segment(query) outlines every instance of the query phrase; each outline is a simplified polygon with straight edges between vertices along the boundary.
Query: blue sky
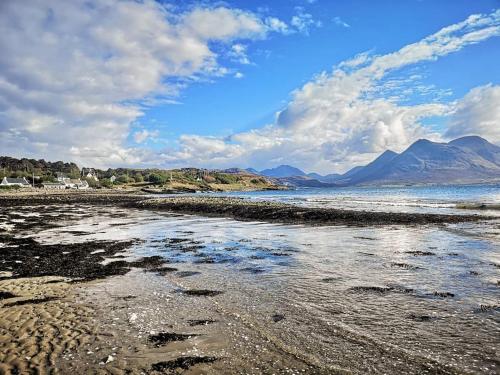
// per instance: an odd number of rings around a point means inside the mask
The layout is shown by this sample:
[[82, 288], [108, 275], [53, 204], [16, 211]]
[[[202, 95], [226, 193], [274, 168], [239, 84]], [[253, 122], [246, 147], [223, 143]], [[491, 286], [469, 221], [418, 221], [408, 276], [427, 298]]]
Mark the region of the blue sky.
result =
[[[1, 33], [0, 46], [6, 52], [0, 59], [0, 131], [4, 133], [0, 147], [16, 156], [59, 158], [102, 167], [122, 165], [173, 167], [189, 165], [220, 168], [234, 166], [264, 168], [283, 163], [326, 173], [339, 172], [369, 161], [388, 147], [399, 152], [421, 136], [444, 142], [453, 137], [475, 133], [500, 144], [499, 106], [500, 16], [498, 0], [409, 0], [399, 1], [377, 0], [332, 1], [322, 0], [220, 1], [160, 2], [150, 1], [54, 1], [51, 5], [7, 0], [3, 5], [4, 27], [17, 33]], [[385, 61], [397, 53], [407, 59], [403, 64]], [[422, 48], [433, 48], [430, 56], [420, 55]], [[363, 60], [360, 64], [348, 65], [357, 56]]]
[[[147, 128], [161, 129], [169, 142], [174, 143], [179, 135], [186, 133], [221, 136], [262, 126], [273, 121], [275, 113], [283, 108], [290, 99], [290, 93], [320, 72], [331, 70], [333, 66], [361, 52], [372, 51], [376, 54], [389, 53], [437, 31], [443, 27], [460, 21], [475, 13], [488, 13], [499, 6], [499, 1], [471, 1], [427, 0], [381, 1], [360, 0], [356, 1], [316, 1], [311, 4], [300, 0], [283, 0], [279, 1], [243, 1], [225, 2], [231, 6], [258, 12], [259, 8], [267, 8], [265, 13], [286, 20], [292, 19], [298, 5], [322, 23], [322, 27], [311, 27], [308, 34], [277, 35], [254, 43], [247, 48], [252, 64], [241, 66], [230, 61], [224, 62], [244, 74], [244, 78], [239, 79], [229, 76], [211, 82], [192, 85], [177, 98], [181, 104], [160, 106], [148, 110], [139, 123]], [[500, 41], [495, 38], [435, 61], [414, 66], [425, 75], [424, 84], [434, 84], [438, 88], [453, 91], [447, 100], [458, 98], [475, 86], [500, 82], [500, 70], [498, 66], [500, 59]], [[336, 17], [350, 26], [344, 27], [335, 22]], [[150, 141], [146, 147], [163, 147]], [[412, 100], [417, 103], [423, 99], [417, 94]]]

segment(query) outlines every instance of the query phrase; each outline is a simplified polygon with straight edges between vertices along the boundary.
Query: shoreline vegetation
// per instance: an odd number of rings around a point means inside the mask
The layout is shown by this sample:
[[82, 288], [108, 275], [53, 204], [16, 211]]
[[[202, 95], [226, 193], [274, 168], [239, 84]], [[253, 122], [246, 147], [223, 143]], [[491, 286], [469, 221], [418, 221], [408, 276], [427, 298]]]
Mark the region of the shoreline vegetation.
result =
[[283, 203], [267, 201], [256, 201], [240, 198], [200, 196], [189, 195], [161, 198], [134, 191], [123, 192], [113, 191], [100, 192], [88, 191], [84, 192], [76, 191], [69, 191], [64, 193], [46, 192], [41, 193], [19, 192], [11, 192], [0, 195], [0, 202], [3, 207], [32, 205], [61, 204], [70, 204], [113, 205], [129, 208], [168, 211], [183, 214], [217, 217], [225, 217], [243, 221], [260, 221], [289, 224], [328, 225], [390, 225], [394, 224], [409, 225], [441, 224], [489, 220], [494, 218], [483, 215], [455, 214], [409, 213], [374, 211], [361, 211], [330, 208], [320, 208], [304, 207]]

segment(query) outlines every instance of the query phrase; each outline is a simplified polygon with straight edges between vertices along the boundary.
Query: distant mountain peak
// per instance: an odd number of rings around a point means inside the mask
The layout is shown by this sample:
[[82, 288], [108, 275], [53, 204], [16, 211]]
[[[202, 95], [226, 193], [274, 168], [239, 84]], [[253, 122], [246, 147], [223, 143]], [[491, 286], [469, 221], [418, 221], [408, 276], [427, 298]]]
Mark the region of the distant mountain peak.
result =
[[268, 169], [266, 169], [260, 172], [260, 174], [269, 177], [281, 178], [286, 177], [303, 176], [307, 175], [301, 170], [295, 167], [288, 165], [286, 165], [282, 164], [277, 167]]

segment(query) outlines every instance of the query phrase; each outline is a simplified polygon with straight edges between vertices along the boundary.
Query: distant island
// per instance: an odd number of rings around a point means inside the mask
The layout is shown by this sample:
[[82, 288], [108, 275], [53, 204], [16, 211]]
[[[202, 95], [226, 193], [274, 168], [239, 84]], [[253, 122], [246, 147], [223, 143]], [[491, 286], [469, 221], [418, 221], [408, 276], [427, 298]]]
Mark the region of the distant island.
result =
[[0, 158], [0, 187], [35, 187], [51, 189], [58, 188], [114, 188], [127, 187], [150, 193], [173, 193], [207, 191], [234, 191], [275, 190], [298, 187], [331, 187], [442, 184], [471, 184], [500, 182], [500, 147], [493, 144], [478, 136], [466, 136], [444, 144], [422, 139], [417, 141], [400, 154], [387, 150], [369, 164], [355, 167], [343, 174], [334, 173], [323, 175], [316, 173], [307, 173], [293, 166], [285, 165], [259, 171], [253, 168], [243, 169], [239, 168], [219, 169], [185, 168], [169, 170], [154, 169], [121, 168], [102, 170], [84, 167], [80, 169], [75, 163], [55, 162], [48, 162], [44, 160], [20, 159], [4, 156]]

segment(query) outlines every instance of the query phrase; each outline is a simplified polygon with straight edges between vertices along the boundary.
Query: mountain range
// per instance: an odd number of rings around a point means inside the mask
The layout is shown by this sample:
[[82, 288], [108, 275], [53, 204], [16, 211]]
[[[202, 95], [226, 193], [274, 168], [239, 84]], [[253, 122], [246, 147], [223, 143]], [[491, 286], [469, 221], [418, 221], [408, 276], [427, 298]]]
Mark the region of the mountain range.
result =
[[263, 170], [259, 172], [253, 169], [248, 169], [247, 171], [276, 179], [283, 183], [296, 186], [323, 187], [363, 185], [393, 185], [416, 184], [457, 184], [491, 182], [500, 181], [500, 147], [493, 144], [478, 136], [467, 136], [445, 143], [434, 142], [424, 139], [418, 140], [400, 154], [389, 150], [384, 152], [369, 164], [355, 167], [343, 174], [334, 174], [322, 175], [315, 173], [307, 173], [297, 168], [287, 165], [281, 165], [275, 168]]

